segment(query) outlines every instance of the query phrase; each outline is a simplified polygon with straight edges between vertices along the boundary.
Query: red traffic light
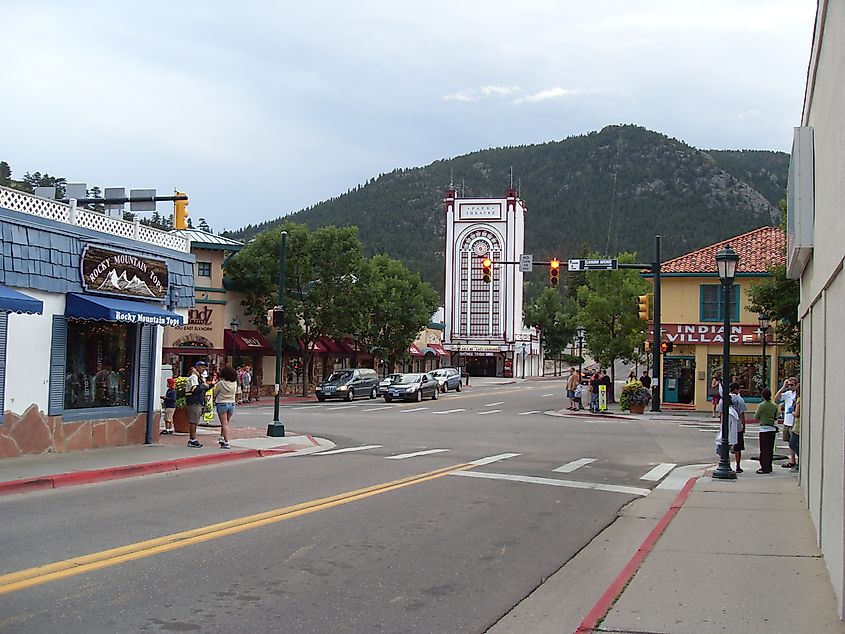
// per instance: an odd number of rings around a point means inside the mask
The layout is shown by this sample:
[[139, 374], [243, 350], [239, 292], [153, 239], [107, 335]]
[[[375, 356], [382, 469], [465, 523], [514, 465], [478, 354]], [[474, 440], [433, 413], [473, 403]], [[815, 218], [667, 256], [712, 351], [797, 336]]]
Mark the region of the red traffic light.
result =
[[672, 342], [662, 342], [660, 346], [661, 353], [665, 353], [674, 351], [673, 350], [674, 346]]

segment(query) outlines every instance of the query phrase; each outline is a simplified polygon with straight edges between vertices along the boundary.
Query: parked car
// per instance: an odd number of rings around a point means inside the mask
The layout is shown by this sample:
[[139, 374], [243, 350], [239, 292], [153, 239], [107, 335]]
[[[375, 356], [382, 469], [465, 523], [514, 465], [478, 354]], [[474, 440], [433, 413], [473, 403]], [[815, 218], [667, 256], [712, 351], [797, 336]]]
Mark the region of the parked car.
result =
[[431, 371], [431, 376], [437, 380], [441, 391], [444, 392], [453, 389], [459, 392], [462, 390], [462, 381], [460, 373], [456, 368], [444, 367]]
[[322, 402], [330, 398], [340, 398], [350, 401], [357, 397], [367, 396], [374, 400], [378, 395], [378, 376], [375, 370], [366, 368], [336, 370], [324, 381], [317, 385], [315, 389], [317, 400]]
[[388, 387], [393, 380], [397, 377], [402, 375], [399, 373], [390, 374], [379, 382], [378, 389], [378, 395], [383, 396], [387, 391]]
[[406, 373], [398, 376], [390, 383], [387, 390], [384, 394], [384, 400], [389, 403], [394, 399], [399, 399], [419, 402], [425, 397], [430, 397], [434, 400], [438, 399], [439, 387], [437, 380], [432, 378], [430, 374], [420, 373]]

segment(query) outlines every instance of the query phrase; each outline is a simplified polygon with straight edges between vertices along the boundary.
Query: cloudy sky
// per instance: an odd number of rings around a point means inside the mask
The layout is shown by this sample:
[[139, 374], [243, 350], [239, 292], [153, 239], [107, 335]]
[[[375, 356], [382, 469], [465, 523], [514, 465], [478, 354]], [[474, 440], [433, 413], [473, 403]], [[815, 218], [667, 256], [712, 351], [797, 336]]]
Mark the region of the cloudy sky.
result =
[[35, 170], [102, 187], [157, 188], [162, 195], [178, 188], [190, 194], [191, 219], [205, 217], [216, 232], [274, 218], [337, 195], [393, 168], [417, 166], [484, 148], [558, 140], [618, 123], [634, 123], [702, 147], [790, 150], [792, 129], [800, 120], [816, 0], [525, 0], [521, 2], [440, 0], [424, 2], [316, 0], [312, 2], [268, 1], [28, 1], [0, 0], [4, 24], [0, 56], [4, 60], [0, 104], [0, 159], [11, 164], [14, 179]]

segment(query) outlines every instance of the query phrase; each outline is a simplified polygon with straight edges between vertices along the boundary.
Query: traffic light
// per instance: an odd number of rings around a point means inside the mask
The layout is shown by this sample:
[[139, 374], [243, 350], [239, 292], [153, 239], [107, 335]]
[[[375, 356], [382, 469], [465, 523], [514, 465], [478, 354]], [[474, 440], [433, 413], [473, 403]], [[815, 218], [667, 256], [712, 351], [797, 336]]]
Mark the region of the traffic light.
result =
[[644, 321], [649, 321], [650, 315], [650, 294], [638, 296], [638, 310], [639, 318]]
[[[188, 229], [188, 222], [187, 218], [189, 214], [187, 207], [190, 201], [186, 200], [176, 200], [174, 203], [174, 225], [175, 229]], [[187, 195], [182, 192], [176, 191], [174, 195], [181, 196]]]
[[662, 342], [660, 348], [663, 354], [674, 351], [673, 350], [674, 346], [672, 342]]
[[558, 285], [560, 277], [560, 261], [556, 259], [552, 259], [549, 263], [549, 282], [552, 287], [556, 287]]
[[487, 283], [491, 283], [492, 279], [492, 260], [489, 258], [484, 258], [482, 261], [483, 277], [483, 281]]
[[651, 350], [651, 341], [647, 340], [644, 343], [644, 348], [645, 352], [650, 352]]
[[284, 326], [285, 318], [285, 311], [284, 307], [278, 306], [272, 310], [272, 326], [275, 328], [281, 328]]

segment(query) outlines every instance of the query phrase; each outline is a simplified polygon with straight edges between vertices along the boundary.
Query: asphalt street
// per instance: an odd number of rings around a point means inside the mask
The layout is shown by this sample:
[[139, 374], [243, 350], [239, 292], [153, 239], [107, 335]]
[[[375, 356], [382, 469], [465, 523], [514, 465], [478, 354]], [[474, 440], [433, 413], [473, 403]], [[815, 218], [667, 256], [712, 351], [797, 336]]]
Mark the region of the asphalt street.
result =
[[[554, 381], [477, 387], [420, 403], [386, 404], [382, 399], [286, 405], [281, 414], [288, 430], [328, 438], [335, 448], [305, 456], [248, 461], [0, 499], [5, 545], [0, 553], [0, 632], [224, 631], [345, 632], [485, 632], [608, 526], [626, 503], [647, 496], [676, 465], [712, 462], [713, 436], [705, 426], [676, 422], [549, 415], [562, 406], [562, 383]], [[239, 409], [234, 422], [240, 426], [263, 426], [272, 419], [272, 405]], [[20, 588], [10, 573], [48, 565]]]

